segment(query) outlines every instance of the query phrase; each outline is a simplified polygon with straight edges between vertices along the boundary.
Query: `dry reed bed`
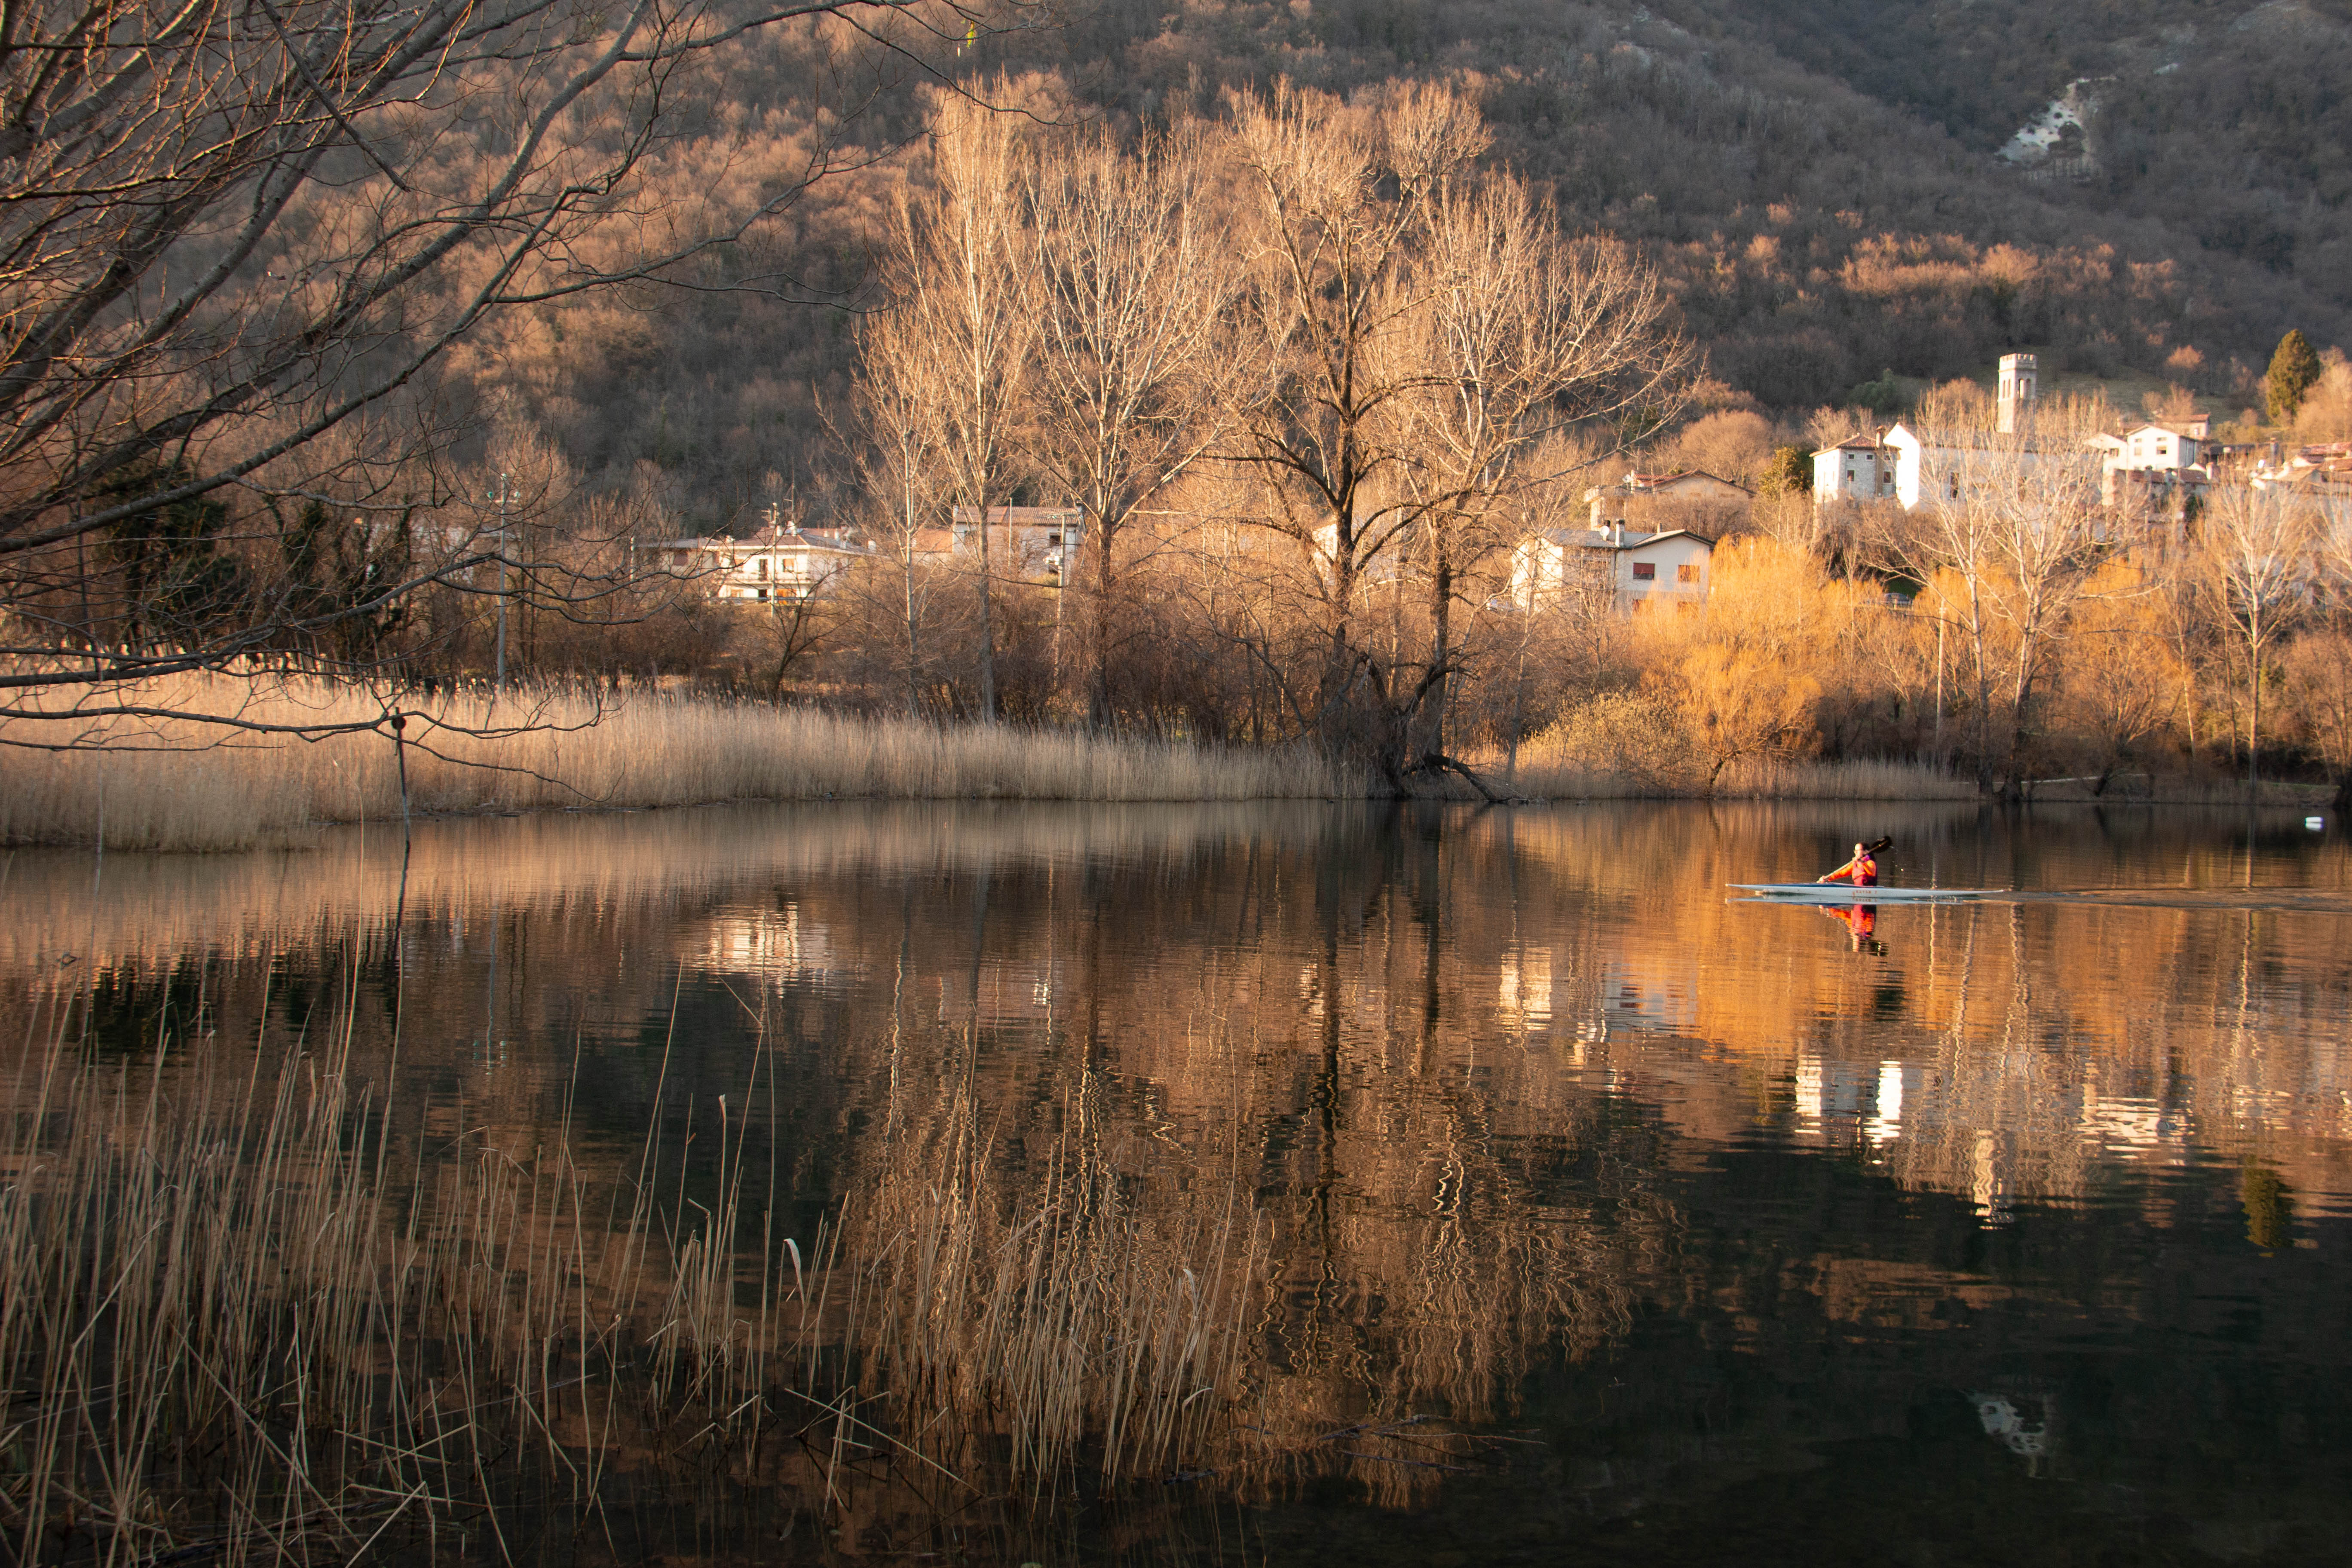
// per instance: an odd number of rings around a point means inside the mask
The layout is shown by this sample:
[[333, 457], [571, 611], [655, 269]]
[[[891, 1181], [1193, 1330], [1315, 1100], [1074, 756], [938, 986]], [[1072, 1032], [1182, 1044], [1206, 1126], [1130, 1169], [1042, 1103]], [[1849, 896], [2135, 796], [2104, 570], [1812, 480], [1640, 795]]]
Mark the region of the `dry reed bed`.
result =
[[[1242, 802], [1365, 799], [1369, 780], [1304, 745], [1243, 751], [1149, 739], [974, 725], [951, 726], [642, 693], [607, 701], [572, 689], [521, 690], [501, 703], [478, 691], [427, 697], [381, 693], [310, 679], [188, 676], [123, 693], [126, 702], [280, 728], [378, 722], [379, 730], [306, 740], [284, 733], [228, 729], [191, 717], [110, 721], [78, 732], [100, 749], [54, 752], [0, 743], [0, 844], [96, 844], [130, 850], [232, 850], [302, 841], [318, 826], [444, 814], [656, 807], [737, 801], [866, 800], [1120, 802]], [[1521, 748], [1509, 786], [1531, 799], [1664, 798], [1972, 800], [1974, 784], [1921, 763], [1874, 761], [1822, 763], [1766, 755], [1738, 758], [1712, 780], [1685, 740], [1652, 723], [1653, 707], [1627, 700], [1599, 701]], [[0, 721], [0, 742], [75, 739], [73, 725], [22, 718]], [[2242, 800], [2233, 784], [2185, 782], [2157, 792], [2164, 802]], [[2290, 805], [2316, 798], [2310, 787], [2268, 784], [2263, 800]], [[1482, 760], [1499, 777], [1505, 762], [1498, 753]], [[405, 716], [398, 743], [388, 722]]]
[[1238, 1173], [1193, 1186], [1171, 1210], [1159, 1213], [1129, 1194], [1103, 1153], [1072, 1134], [1046, 1154], [1037, 1182], [1016, 1202], [1000, 1187], [968, 1102], [958, 1102], [924, 1146], [885, 1160], [877, 1184], [844, 1214], [856, 1277], [849, 1315], [869, 1373], [885, 1390], [901, 1429], [954, 1435], [942, 1457], [967, 1469], [984, 1464], [992, 1448], [1038, 1491], [1058, 1484], [1080, 1460], [1108, 1486], [1188, 1463], [1202, 1468], [1243, 1388], [1242, 1369], [1262, 1237]]
[[341, 1049], [223, 1058], [91, 1061], [69, 1045], [71, 1005], [61, 1001], [47, 1038], [30, 1042], [0, 1127], [0, 1531], [17, 1563], [145, 1563], [200, 1555], [297, 1563], [436, 1556], [467, 1529], [509, 1559], [510, 1535], [593, 1515], [615, 1476], [659, 1489], [696, 1462], [800, 1490], [812, 1508], [842, 1510], [856, 1462], [877, 1455], [934, 1479], [957, 1509], [1014, 1482], [1034, 1494], [1061, 1489], [1085, 1466], [1106, 1484], [1165, 1469], [1206, 1449], [1236, 1396], [1255, 1235], [1244, 1186], [1158, 1219], [1135, 1210], [1107, 1170], [1065, 1147], [1018, 1213], [992, 1184], [965, 1127], [944, 1152], [898, 1163], [847, 1219], [855, 1257], [775, 1235], [771, 1191], [745, 1168], [746, 1116], [720, 1098], [665, 1144], [660, 1094], [633, 1176], [614, 1184], [572, 1160], [570, 1113], [515, 1151], [477, 1131], [424, 1155], [351, 1076]]
[[[0, 843], [92, 843], [133, 849], [231, 849], [286, 839], [318, 823], [398, 818], [403, 813], [402, 761], [411, 813], [667, 806], [737, 800], [879, 799], [1150, 802], [1362, 797], [1366, 788], [1307, 748], [1238, 752], [1153, 740], [975, 725], [957, 726], [652, 695], [602, 701], [580, 691], [535, 689], [495, 704], [485, 693], [381, 695], [313, 680], [186, 677], [128, 694], [145, 706], [278, 726], [363, 723], [406, 714], [401, 748], [389, 729], [307, 742], [284, 735], [226, 731], [191, 718], [116, 722], [100, 730], [107, 750], [60, 753], [0, 749]], [[68, 725], [19, 719], [0, 726], [0, 740], [60, 740]]]
[[200, 1059], [130, 1066], [84, 1061], [55, 1038], [32, 1051], [0, 1128], [0, 1364], [12, 1393], [0, 1423], [0, 1521], [18, 1563], [147, 1563], [202, 1555], [302, 1563], [430, 1551], [458, 1519], [499, 1541], [520, 1498], [562, 1496], [574, 1512], [593, 1506], [603, 1476], [656, 1433], [691, 1420], [734, 1436], [771, 1376], [770, 1358], [806, 1320], [780, 1270], [745, 1280], [729, 1246], [715, 1267], [711, 1237], [740, 1226], [740, 1174], [722, 1168], [718, 1205], [656, 1207], [658, 1144], [650, 1141], [632, 1202], [600, 1205], [560, 1132], [522, 1159], [475, 1137], [404, 1173], [389, 1163], [393, 1129], [333, 1054], [290, 1053], [274, 1071]]

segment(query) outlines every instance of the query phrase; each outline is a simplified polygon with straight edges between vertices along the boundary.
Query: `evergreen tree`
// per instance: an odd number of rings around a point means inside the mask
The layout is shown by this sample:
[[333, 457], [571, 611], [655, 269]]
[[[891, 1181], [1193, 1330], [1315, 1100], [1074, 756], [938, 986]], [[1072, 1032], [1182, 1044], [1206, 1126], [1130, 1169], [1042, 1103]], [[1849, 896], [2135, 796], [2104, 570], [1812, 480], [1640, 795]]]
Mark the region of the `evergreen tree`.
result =
[[1812, 489], [1813, 473], [1811, 455], [1806, 447], [1791, 445], [1776, 448], [1759, 479], [1759, 492], [1767, 498], [1808, 493]]
[[2323, 368], [2318, 355], [2301, 329], [2292, 329], [2283, 337], [2270, 363], [2265, 380], [2267, 407], [2273, 423], [2285, 424], [2293, 420], [2308, 389], [2318, 381]]
[[404, 595], [376, 604], [387, 592], [408, 578], [414, 566], [412, 521], [404, 510], [396, 522], [372, 529], [357, 521], [348, 522], [314, 498], [278, 536], [286, 577], [280, 613], [289, 621], [325, 621], [293, 637], [294, 644], [313, 655], [353, 667], [376, 660], [407, 621], [413, 604]]
[[[229, 509], [212, 493], [174, 501], [110, 522], [101, 532], [100, 560], [111, 570], [115, 602], [110, 634], [98, 639], [130, 650], [193, 646], [226, 628], [237, 618], [247, 584], [238, 562], [221, 548], [221, 532], [230, 520]], [[185, 466], [175, 462], [131, 468], [96, 492], [98, 503], [178, 488], [194, 478]]]

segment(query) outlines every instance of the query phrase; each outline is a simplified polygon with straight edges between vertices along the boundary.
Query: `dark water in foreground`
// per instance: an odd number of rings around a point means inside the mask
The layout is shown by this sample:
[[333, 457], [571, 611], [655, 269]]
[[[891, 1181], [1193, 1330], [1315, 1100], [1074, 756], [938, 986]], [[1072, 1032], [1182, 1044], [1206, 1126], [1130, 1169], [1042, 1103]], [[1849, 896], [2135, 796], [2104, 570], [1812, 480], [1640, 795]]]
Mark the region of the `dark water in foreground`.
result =
[[[1082, 1142], [1143, 1191], [1239, 1180], [1266, 1236], [1245, 1356], [1254, 1398], [1330, 1433], [1338, 1460], [1234, 1497], [1197, 1478], [915, 1539], [886, 1521], [642, 1510], [621, 1525], [623, 1556], [667, 1561], [933, 1553], [1045, 1562], [1706, 1563], [2323, 1563], [2352, 1553], [2352, 862], [2337, 826], [2284, 816], [1666, 805], [1471, 812], [1323, 807], [771, 807], [427, 825], [404, 880], [382, 833], [339, 835], [308, 852], [214, 858], [13, 855], [0, 888], [0, 1003], [23, 1016], [47, 988], [87, 985], [92, 1044], [130, 1054], [165, 1036], [346, 1018], [429, 1125], [550, 1128], [572, 1092], [578, 1139], [619, 1167], [635, 1154], [665, 1071], [664, 1116], [755, 1086], [782, 1226], [805, 1237], [847, 1192], [879, 1179], [880, 1131], [969, 1104], [1014, 1196], [1046, 1149]], [[1728, 902], [1724, 885], [1808, 877], [1883, 830], [1887, 880], [2073, 895], [1852, 913]], [[1416, 1447], [1414, 1416], [1496, 1441]]]

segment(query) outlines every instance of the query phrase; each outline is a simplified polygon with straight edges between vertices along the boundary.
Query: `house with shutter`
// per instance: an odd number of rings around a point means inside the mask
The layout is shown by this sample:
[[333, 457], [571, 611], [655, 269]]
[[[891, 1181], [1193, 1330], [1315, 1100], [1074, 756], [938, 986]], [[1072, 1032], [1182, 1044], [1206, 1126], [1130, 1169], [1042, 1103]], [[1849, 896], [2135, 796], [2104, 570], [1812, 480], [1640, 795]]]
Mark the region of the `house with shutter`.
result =
[[803, 529], [796, 523], [772, 522], [746, 539], [725, 534], [663, 541], [646, 547], [663, 570], [677, 576], [700, 580], [715, 598], [757, 602], [805, 599], [823, 594], [856, 562], [872, 556], [873, 547], [845, 529]]
[[1895, 492], [1897, 453], [1885, 443], [1882, 434], [1875, 432], [1868, 436], [1853, 437], [1813, 453], [1813, 494], [1817, 506], [1841, 500], [1867, 501], [1891, 498]]
[[1511, 554], [1510, 598], [1523, 609], [1541, 609], [1598, 595], [1609, 595], [1617, 609], [1629, 613], [1667, 605], [1697, 605], [1706, 599], [1714, 540], [1682, 529], [1644, 532], [1619, 525], [1608, 529], [1546, 530], [1522, 542]]

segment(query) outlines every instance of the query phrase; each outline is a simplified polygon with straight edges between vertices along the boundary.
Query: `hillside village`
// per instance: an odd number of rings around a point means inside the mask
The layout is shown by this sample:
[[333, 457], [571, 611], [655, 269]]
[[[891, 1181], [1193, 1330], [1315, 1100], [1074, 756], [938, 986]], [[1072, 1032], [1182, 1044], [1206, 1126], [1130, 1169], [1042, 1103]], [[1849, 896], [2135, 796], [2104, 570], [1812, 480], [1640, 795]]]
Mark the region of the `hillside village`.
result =
[[[2195, 510], [2237, 492], [2290, 497], [2321, 515], [2331, 528], [2352, 527], [2352, 441], [2291, 446], [2283, 441], [2226, 443], [2211, 439], [2210, 416], [2150, 420], [2084, 437], [2083, 446], [2099, 455], [2101, 503], [2122, 517], [2184, 521]], [[1816, 506], [1892, 500], [1907, 510], [1938, 499], [1956, 500], [1969, 462], [1959, 450], [1899, 422], [1812, 454], [1812, 491]], [[2000, 360], [1996, 434], [2023, 438], [2022, 458], [2030, 463], [2042, 459], [2047, 447], [2030, 432], [2038, 376], [2035, 354], [2012, 353]], [[1925, 492], [1929, 472], [1941, 473], [1948, 495], [1939, 499]]]
[[[2016, 352], [2000, 359], [1992, 429], [1968, 445], [1947, 431], [1901, 419], [1810, 453], [1811, 502], [1816, 510], [1891, 503], [1906, 511], [1956, 501], [1990, 449], [2006, 445], [2029, 468], [2063, 453], [2096, 456], [2100, 502], [2119, 526], [2163, 522], [2180, 530], [2202, 509], [2239, 495], [2272, 496], [2308, 509], [2330, 529], [2352, 532], [2352, 443], [2225, 442], [2212, 438], [2210, 416], [2146, 419], [2066, 442], [2034, 431], [2040, 377], [2037, 354]], [[1535, 529], [1507, 546], [1507, 603], [1522, 610], [1598, 591], [1618, 613], [1704, 603], [1709, 591], [1709, 562], [1718, 542], [1751, 531], [1756, 493], [1748, 488], [1701, 469], [1652, 473], [1634, 470], [1583, 491], [1583, 526]], [[757, 602], [804, 600], [839, 590], [853, 569], [881, 555], [883, 547], [851, 526], [803, 526], [772, 504], [756, 534], [671, 539], [648, 547], [663, 570], [698, 584], [716, 599]], [[989, 509], [989, 570], [1009, 580], [1058, 591], [1076, 563], [1088, 531], [1083, 508], [1007, 506]], [[982, 547], [972, 509], [955, 507], [952, 528], [918, 530], [910, 536], [908, 563], [925, 569], [976, 565]]]

